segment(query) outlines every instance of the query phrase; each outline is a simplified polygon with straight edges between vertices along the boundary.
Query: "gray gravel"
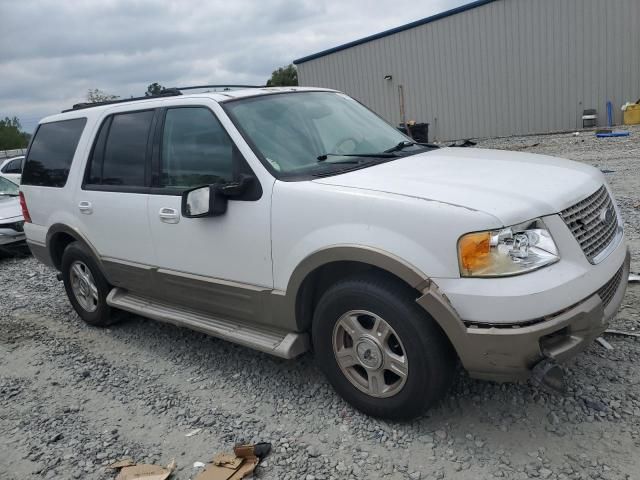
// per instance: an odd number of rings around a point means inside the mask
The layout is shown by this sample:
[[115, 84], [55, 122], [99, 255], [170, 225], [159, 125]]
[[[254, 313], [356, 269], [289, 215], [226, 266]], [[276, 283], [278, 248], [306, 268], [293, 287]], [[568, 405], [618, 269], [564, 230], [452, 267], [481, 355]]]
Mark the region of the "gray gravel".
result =
[[[408, 424], [379, 421], [357, 413], [334, 393], [314, 365], [311, 354], [289, 363], [191, 331], [134, 317], [105, 330], [85, 326], [73, 312], [54, 273], [31, 258], [1, 258], [0, 267], [0, 479], [48, 478], [109, 479], [116, 475], [104, 466], [124, 456], [165, 464], [175, 457], [179, 466], [176, 479], [193, 478], [193, 462], [210, 460], [214, 452], [228, 450], [237, 441], [272, 441], [274, 452], [258, 467], [257, 478], [270, 479], [514, 479], [636, 479], [640, 470], [640, 342], [630, 338], [606, 337], [614, 348], [613, 352], [595, 344], [566, 366], [569, 390], [565, 396], [551, 395], [528, 383], [501, 385], [469, 379], [463, 372], [444, 402], [425, 416]], [[513, 138], [481, 141], [480, 146], [515, 149], [557, 155], [589, 162], [612, 172], [607, 174], [621, 204], [632, 246], [634, 270], [639, 271], [640, 219], [639, 181], [640, 129], [634, 129], [631, 139], [594, 140], [592, 134]], [[614, 325], [621, 329], [640, 329], [639, 285], [632, 286]], [[190, 437], [184, 436], [199, 427], [202, 431]]]

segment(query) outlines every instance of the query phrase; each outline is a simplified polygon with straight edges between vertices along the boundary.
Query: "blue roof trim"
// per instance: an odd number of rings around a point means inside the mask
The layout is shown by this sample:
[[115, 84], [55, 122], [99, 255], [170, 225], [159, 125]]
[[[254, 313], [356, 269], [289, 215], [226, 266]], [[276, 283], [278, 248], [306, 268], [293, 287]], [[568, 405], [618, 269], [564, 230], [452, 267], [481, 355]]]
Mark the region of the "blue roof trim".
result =
[[451, 16], [494, 2], [498, 0], [478, 0], [471, 3], [428, 17], [397, 27], [341, 45], [307, 56], [294, 60], [293, 63], [297, 65], [315, 59], [362, 44], [385, 37], [423, 25]]

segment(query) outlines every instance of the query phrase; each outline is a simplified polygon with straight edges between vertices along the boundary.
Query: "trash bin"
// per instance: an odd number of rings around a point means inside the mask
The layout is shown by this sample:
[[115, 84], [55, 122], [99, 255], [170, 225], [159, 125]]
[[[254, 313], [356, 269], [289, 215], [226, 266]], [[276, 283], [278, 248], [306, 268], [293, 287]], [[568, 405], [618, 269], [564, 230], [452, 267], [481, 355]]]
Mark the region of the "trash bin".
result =
[[633, 105], [628, 105], [624, 112], [624, 125], [636, 125], [640, 124], [640, 104]]
[[421, 143], [429, 143], [428, 135], [429, 137], [429, 123], [415, 123], [413, 124], [409, 123], [409, 132], [407, 131], [407, 127], [402, 123], [398, 127], [397, 126], [398, 130], [406, 135], [410, 135], [416, 142]]
[[423, 143], [429, 143], [429, 123], [417, 123], [409, 127], [411, 131], [412, 137], [416, 142]]

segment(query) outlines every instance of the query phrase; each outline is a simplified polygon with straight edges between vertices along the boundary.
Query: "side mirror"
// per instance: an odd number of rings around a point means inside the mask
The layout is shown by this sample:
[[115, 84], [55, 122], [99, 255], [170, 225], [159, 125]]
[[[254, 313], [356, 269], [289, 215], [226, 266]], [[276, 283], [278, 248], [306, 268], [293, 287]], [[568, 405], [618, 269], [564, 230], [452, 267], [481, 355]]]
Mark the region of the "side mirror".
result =
[[227, 196], [223, 194], [222, 189], [220, 185], [216, 184], [212, 185], [197, 187], [183, 192], [182, 197], [182, 216], [186, 218], [198, 218], [212, 216], [218, 216], [222, 215], [226, 212], [228, 200]]
[[230, 182], [197, 187], [183, 192], [182, 197], [182, 216], [186, 218], [197, 218], [222, 215], [226, 212], [228, 204], [228, 199], [240, 196], [248, 190], [256, 179], [254, 176], [242, 174], [237, 182]]

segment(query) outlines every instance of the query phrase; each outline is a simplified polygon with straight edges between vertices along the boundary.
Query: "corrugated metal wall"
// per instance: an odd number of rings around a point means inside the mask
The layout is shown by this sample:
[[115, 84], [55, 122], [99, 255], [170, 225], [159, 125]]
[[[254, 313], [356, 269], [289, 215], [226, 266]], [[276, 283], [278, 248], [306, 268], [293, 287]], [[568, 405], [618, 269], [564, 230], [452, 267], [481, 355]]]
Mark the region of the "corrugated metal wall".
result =
[[[640, 0], [501, 0], [461, 13], [297, 65], [302, 85], [327, 87], [344, 91], [364, 103], [394, 124], [400, 123], [398, 85], [403, 85], [407, 119], [431, 123], [431, 138], [439, 140], [549, 132], [581, 128], [582, 111], [587, 108], [597, 108], [600, 126], [606, 124], [606, 101], [613, 101], [616, 124], [622, 121], [621, 104], [640, 99]], [[384, 80], [384, 75], [393, 75], [392, 81]]]

